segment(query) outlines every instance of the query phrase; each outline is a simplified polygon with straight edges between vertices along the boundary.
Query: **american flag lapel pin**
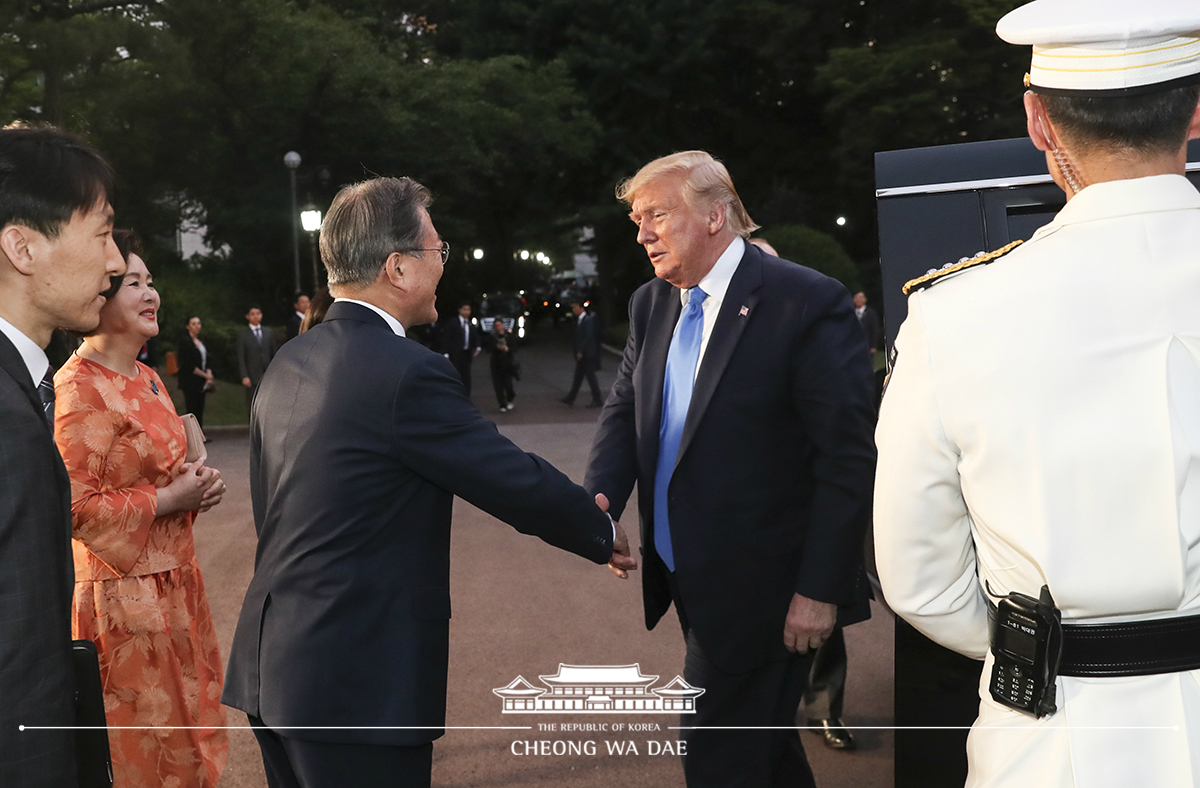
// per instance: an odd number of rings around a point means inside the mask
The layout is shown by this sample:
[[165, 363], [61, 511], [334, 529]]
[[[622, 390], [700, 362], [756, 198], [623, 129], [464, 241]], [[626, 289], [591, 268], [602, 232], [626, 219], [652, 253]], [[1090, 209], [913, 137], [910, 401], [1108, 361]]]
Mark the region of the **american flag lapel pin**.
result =
[[739, 315], [744, 317], [749, 315], [749, 307], [743, 305], [740, 310]]

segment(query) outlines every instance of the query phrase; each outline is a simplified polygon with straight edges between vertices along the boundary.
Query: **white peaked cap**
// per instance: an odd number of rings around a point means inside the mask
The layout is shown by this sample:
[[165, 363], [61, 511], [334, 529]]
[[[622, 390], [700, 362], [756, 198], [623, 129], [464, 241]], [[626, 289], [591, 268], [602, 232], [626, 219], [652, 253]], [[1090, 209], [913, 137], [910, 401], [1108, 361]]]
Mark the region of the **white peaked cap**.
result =
[[997, 23], [996, 34], [1008, 43], [1033, 46], [1033, 58], [1026, 85], [1041, 93], [1069, 95], [1123, 95], [1153, 92], [1200, 81], [1200, 0], [1035, 0], [1008, 13]]

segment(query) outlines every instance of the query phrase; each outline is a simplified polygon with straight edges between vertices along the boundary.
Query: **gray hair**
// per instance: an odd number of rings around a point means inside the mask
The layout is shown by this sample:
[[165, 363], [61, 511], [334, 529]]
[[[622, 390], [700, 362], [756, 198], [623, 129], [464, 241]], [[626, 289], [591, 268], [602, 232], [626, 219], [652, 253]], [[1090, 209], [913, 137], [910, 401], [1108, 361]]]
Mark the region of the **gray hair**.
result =
[[391, 178], [381, 177], [345, 186], [333, 200], [321, 231], [320, 244], [322, 261], [327, 271], [329, 285], [356, 287], [369, 285], [374, 282], [390, 254], [413, 250], [420, 246], [422, 230], [421, 210], [429, 207], [433, 199], [428, 188], [409, 178]]

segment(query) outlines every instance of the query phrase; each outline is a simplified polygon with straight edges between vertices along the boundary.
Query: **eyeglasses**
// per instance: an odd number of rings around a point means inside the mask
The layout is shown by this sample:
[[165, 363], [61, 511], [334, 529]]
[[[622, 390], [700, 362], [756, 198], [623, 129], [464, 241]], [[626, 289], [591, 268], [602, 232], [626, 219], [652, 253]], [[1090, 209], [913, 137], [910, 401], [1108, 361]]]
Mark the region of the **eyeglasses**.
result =
[[443, 241], [440, 247], [435, 249], [431, 248], [419, 248], [406, 250], [406, 251], [413, 252], [419, 251], [421, 252], [436, 251], [440, 252], [441, 261], [444, 266], [448, 260], [450, 248], [450, 246], [448, 242]]

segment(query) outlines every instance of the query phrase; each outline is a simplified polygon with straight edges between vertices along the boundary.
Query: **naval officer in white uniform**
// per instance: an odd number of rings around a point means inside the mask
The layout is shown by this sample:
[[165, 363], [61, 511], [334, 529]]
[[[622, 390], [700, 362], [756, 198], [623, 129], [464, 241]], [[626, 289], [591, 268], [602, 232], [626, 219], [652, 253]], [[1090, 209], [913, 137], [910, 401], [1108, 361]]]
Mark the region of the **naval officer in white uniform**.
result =
[[[1200, 195], [1184, 176], [1187, 139], [1200, 137], [1200, 2], [1190, 0], [1036, 0], [1003, 17], [996, 30], [1009, 43], [1034, 45], [1025, 103], [1029, 134], [1068, 200], [1062, 211], [1025, 244], [914, 279], [877, 430], [879, 459], [874, 514], [877, 568], [889, 606], [928, 637], [984, 662], [979, 715], [968, 740], [969, 786], [1042, 786], [1190, 788], [1200, 784], [1200, 540]], [[1040, 718], [1002, 706], [990, 696], [989, 602], [1015, 591], [1036, 598], [1044, 585], [1052, 593], [1068, 636], [1056, 689], [1056, 713]], [[1085, 638], [1079, 624], [1115, 624]]]

